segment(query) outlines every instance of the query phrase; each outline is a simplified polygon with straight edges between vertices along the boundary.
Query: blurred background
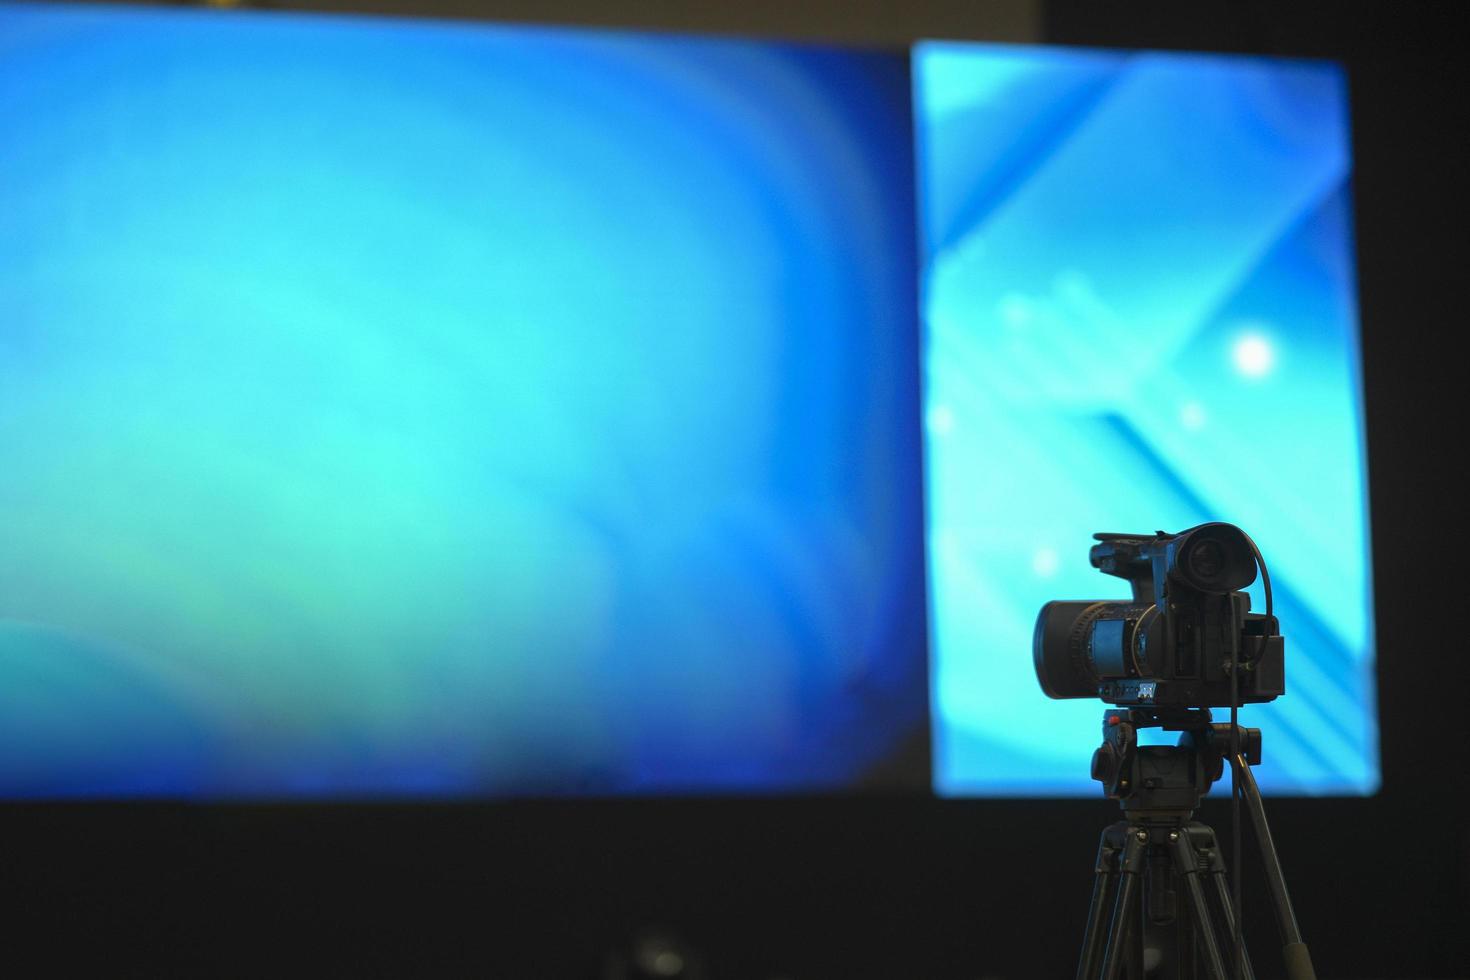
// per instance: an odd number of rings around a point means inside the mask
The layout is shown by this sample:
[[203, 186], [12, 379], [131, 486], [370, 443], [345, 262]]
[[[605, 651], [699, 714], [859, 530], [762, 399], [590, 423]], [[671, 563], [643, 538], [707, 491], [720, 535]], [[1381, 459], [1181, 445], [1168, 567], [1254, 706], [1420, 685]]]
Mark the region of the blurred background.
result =
[[[1097, 521], [1238, 519], [1281, 561], [1291, 694], [1265, 716], [1271, 815], [1304, 930], [1323, 976], [1462, 976], [1469, 853], [1458, 837], [1419, 831], [1465, 789], [1455, 704], [1464, 671], [1435, 612], [1448, 605], [1451, 447], [1448, 260], [1455, 144], [1436, 107], [1452, 90], [1444, 36], [1432, 19], [1373, 7], [1095, 11], [1043, 4], [536, 7], [491, 4], [349, 9], [441, 19], [328, 21], [299, 10], [247, 21], [202, 11], [20, 5], [0, 7], [4, 323], [0, 745], [7, 919], [61, 969], [100, 953], [135, 974], [307, 971], [533, 976], [1057, 976], [1071, 973], [1098, 832], [1117, 812], [1083, 778], [1101, 704], [1043, 700], [1010, 627], [1049, 597], [1115, 593], [1081, 562], [1086, 539]], [[1169, 295], [1107, 248], [1107, 228], [1139, 228], [1153, 198], [1205, 201], [1230, 221], [1203, 245], [1184, 228], [1159, 257], [1196, 296]], [[1143, 152], [1136, 135], [1068, 125], [1132, 97], [1178, 142]], [[1058, 463], [1099, 457], [1137, 478], [1095, 514], [1077, 509], [1094, 485]], [[1090, 327], [1086, 364], [1036, 363], [1060, 310]], [[1275, 939], [1258, 874], [1247, 865], [1246, 924], [1266, 976]], [[1019, 491], [995, 474], [1037, 472], [995, 449], [1041, 442], [1056, 473]], [[1091, 265], [1061, 270], [1037, 248], [1066, 233], [1100, 241]], [[1289, 61], [1009, 47], [996, 41], [1281, 56]], [[1163, 154], [1215, 182], [1176, 187], [1137, 168]], [[478, 24], [481, 19], [618, 27], [609, 35]], [[1090, 201], [1030, 190], [1078, 187], [1062, 163], [1099, 175]], [[1049, 147], [1034, 166], [996, 154], [1029, 139]], [[1218, 128], [1257, 137], [1223, 161]], [[1272, 143], [1306, 128], [1317, 157]], [[1008, 555], [977, 579], [975, 555]], [[1032, 347], [1004, 340], [1024, 321]]]
[[11, 451], [0, 493], [0, 630], [5, 630], [0, 784], [7, 795], [221, 798], [559, 795], [810, 789], [858, 784], [924, 737], [926, 703], [912, 152], [907, 63], [900, 55], [729, 40], [267, 13], [23, 6], [5, 9], [5, 247], [2, 438]]

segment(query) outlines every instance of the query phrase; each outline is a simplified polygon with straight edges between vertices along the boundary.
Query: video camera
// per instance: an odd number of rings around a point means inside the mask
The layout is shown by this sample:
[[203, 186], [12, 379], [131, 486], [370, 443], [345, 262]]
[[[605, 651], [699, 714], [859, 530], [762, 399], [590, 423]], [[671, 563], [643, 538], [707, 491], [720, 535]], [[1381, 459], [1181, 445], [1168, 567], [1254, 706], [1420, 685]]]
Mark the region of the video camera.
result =
[[[1118, 706], [1152, 708], [1202, 708], [1271, 701], [1284, 693], [1284, 645], [1275, 616], [1250, 613], [1250, 598], [1243, 590], [1256, 580], [1259, 554], [1247, 534], [1227, 523], [1206, 523], [1173, 535], [1161, 531], [1153, 535], [1098, 533], [1090, 554], [1091, 564], [1102, 572], [1129, 580], [1133, 600], [1051, 601], [1042, 607], [1035, 626], [1032, 648], [1037, 676], [1044, 693], [1055, 699], [1094, 697]], [[1236, 702], [1232, 699], [1231, 660], [1239, 664]]]

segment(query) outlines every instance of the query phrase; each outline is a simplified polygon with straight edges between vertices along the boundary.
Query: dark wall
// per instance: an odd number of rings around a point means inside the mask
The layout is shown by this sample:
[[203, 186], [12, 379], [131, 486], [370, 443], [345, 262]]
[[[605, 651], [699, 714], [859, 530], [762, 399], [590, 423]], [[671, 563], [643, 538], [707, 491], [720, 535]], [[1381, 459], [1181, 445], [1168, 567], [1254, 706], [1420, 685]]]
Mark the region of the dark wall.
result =
[[[548, 802], [492, 805], [352, 807], [4, 806], [0, 818], [0, 962], [40, 951], [55, 972], [105, 955], [109, 974], [248, 974], [336, 963], [342, 975], [396, 975], [421, 971], [488, 976], [597, 976], [606, 954], [653, 924], [678, 932], [721, 977], [1064, 977], [1072, 972], [1098, 831], [1117, 816], [1108, 801], [940, 801], [919, 797], [839, 799]], [[1354, 112], [1358, 241], [1376, 586], [1384, 790], [1369, 800], [1270, 800], [1270, 814], [1304, 932], [1323, 978], [1466, 976], [1470, 846], [1466, 842], [1465, 640], [1460, 632], [1462, 531], [1452, 520], [1462, 499], [1464, 369], [1450, 346], [1462, 328], [1464, 153], [1450, 6], [1338, 4], [1330, 8], [1045, 6], [1005, 3], [999, 20], [960, 4], [857, 4], [846, 19], [840, 4], [818, 4], [813, 15], [770, 4], [691, 7], [624, 0], [595, 12], [560, 3], [546, 18], [902, 43], [913, 36], [1032, 37], [1065, 42], [1335, 56], [1349, 64]], [[1278, 975], [1260, 873], [1247, 864], [1246, 923], [1262, 977]], [[531, 5], [486, 5], [483, 13], [533, 17]], [[1203, 817], [1225, 828], [1225, 803], [1209, 801]]]

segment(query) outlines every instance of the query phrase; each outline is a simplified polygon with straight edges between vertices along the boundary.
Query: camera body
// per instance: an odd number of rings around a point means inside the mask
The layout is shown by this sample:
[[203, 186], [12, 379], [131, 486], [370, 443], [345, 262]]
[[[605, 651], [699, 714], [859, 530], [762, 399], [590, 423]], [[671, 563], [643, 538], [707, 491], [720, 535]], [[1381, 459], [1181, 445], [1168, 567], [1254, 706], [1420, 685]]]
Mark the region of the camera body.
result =
[[1092, 565], [1104, 573], [1128, 580], [1132, 590], [1132, 600], [1054, 601], [1042, 606], [1034, 631], [1033, 652], [1038, 679], [1044, 692], [1052, 698], [1096, 697], [1122, 707], [1165, 708], [1226, 707], [1232, 703], [1231, 661], [1239, 663], [1237, 695], [1241, 704], [1268, 702], [1284, 693], [1284, 643], [1274, 616], [1251, 613], [1249, 596], [1243, 591], [1256, 577], [1256, 552], [1248, 537], [1234, 525], [1209, 522], [1173, 535], [1098, 534], [1090, 555]]

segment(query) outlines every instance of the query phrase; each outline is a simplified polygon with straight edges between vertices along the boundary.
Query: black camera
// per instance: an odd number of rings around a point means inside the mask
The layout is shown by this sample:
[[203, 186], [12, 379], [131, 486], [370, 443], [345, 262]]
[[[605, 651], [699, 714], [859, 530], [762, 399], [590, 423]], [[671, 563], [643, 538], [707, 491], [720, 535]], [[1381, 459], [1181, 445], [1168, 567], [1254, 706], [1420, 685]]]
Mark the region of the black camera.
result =
[[[1174, 535], [1159, 532], [1151, 536], [1099, 533], [1090, 554], [1091, 565], [1105, 573], [1129, 580], [1133, 601], [1051, 601], [1042, 607], [1035, 628], [1032, 653], [1042, 691], [1054, 699], [1096, 697], [1118, 706], [1195, 708], [1266, 702], [1284, 694], [1284, 645], [1275, 616], [1251, 613], [1249, 596], [1242, 591], [1255, 580], [1258, 552], [1243, 531], [1227, 523], [1206, 523]], [[1238, 664], [1237, 703], [1232, 699], [1231, 662]]]

